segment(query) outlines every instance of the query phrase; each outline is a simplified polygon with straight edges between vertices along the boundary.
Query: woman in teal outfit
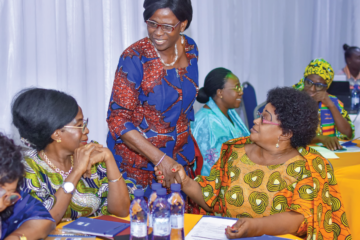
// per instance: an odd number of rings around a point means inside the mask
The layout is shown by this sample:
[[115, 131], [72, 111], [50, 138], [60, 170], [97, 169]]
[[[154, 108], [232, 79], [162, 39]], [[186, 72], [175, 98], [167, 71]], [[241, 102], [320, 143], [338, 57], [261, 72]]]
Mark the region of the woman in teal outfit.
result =
[[[250, 134], [248, 130], [237, 113], [234, 109], [239, 107], [240, 105], [243, 93], [239, 80], [230, 70], [223, 68], [216, 68], [209, 72], [205, 79], [204, 87], [200, 89], [196, 100], [201, 103], [205, 103], [204, 107], [197, 112], [195, 116], [195, 121], [192, 123], [191, 128], [193, 135], [197, 142], [203, 157], [203, 164], [201, 170], [201, 175], [208, 176], [212, 167], [217, 159], [220, 157], [220, 150], [223, 143], [234, 138], [249, 136]], [[199, 163], [196, 163], [195, 168], [199, 167]]]

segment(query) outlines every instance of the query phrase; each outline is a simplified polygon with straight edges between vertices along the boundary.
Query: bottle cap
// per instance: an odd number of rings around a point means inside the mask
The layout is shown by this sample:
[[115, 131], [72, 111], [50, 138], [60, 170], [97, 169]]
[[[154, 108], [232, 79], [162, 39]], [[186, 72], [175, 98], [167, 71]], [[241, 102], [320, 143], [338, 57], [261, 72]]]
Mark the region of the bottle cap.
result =
[[142, 189], [136, 189], [134, 192], [134, 196], [137, 197], [143, 197], [144, 195], [144, 190]]
[[158, 196], [165, 196], [166, 194], [166, 189], [164, 188], [159, 188], [161, 189], [157, 189], [156, 192]]
[[182, 185], [173, 183], [172, 185], [171, 183], [171, 191], [176, 192], [180, 192], [181, 190], [181, 186]]
[[151, 187], [153, 191], [155, 191], [160, 188], [162, 188], [162, 185], [159, 183], [152, 183], [152, 186]]

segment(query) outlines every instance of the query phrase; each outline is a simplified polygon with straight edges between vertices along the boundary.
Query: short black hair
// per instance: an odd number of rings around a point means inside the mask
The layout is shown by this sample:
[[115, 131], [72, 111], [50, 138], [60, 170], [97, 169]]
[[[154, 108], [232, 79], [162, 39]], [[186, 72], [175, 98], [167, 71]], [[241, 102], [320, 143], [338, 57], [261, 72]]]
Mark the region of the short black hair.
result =
[[198, 102], [202, 103], [206, 103], [208, 102], [210, 97], [214, 98], [218, 89], [223, 89], [226, 82], [226, 78], [232, 73], [231, 71], [225, 68], [220, 67], [214, 69], [209, 72], [205, 78], [204, 85], [204, 87], [200, 88], [197, 98], [196, 98]]
[[345, 59], [347, 59], [351, 57], [354, 51], [360, 50], [360, 48], [355, 46], [350, 46], [346, 44], [344, 44], [343, 47], [344, 51]]
[[[4, 185], [7, 183], [12, 183], [18, 179], [17, 190], [19, 192], [22, 183], [24, 172], [24, 166], [21, 162], [23, 158], [21, 147], [16, 145], [13, 140], [0, 133], [0, 185]], [[12, 206], [5, 209], [5, 210], [0, 213], [0, 218], [5, 219], [12, 215], [13, 209]]]
[[300, 147], [304, 147], [312, 142], [310, 141], [315, 137], [319, 121], [318, 116], [318, 108], [317, 104], [306, 92], [297, 90], [290, 87], [273, 88], [268, 92], [267, 103], [271, 103], [275, 108], [275, 113], [282, 129], [284, 133], [292, 132], [294, 134], [291, 138], [291, 146], [295, 148]]
[[146, 21], [159, 9], [168, 8], [172, 11], [179, 21], [184, 22], [182, 21], [189, 20], [185, 29], [189, 27], [192, 20], [193, 11], [192, 7], [191, 0], [145, 0], [143, 6], [145, 9], [143, 13], [144, 21]]
[[18, 129], [21, 137], [22, 137], [29, 141], [32, 145], [31, 147], [39, 151], [44, 149], [47, 145], [53, 141], [51, 137], [54, 131], [63, 127], [74, 119], [78, 112], [78, 105], [75, 99], [71, 96], [63, 92], [49, 89], [32, 88], [30, 89], [26, 89], [17, 94], [14, 99], [12, 106], [12, 111], [13, 123]]

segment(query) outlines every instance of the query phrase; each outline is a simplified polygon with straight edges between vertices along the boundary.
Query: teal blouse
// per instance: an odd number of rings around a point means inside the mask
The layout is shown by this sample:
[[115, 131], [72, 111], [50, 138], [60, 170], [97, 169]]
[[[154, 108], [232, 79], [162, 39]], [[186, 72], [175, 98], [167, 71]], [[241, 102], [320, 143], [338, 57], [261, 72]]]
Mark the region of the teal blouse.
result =
[[[210, 100], [205, 104], [211, 109], [202, 108], [195, 114], [195, 121], [191, 123], [191, 130], [193, 135], [197, 142], [204, 160], [202, 169], [201, 170], [201, 175], [208, 176], [213, 165], [219, 159], [221, 147], [223, 143], [231, 139], [249, 136], [250, 132], [249, 131], [235, 110], [233, 109], [228, 110], [228, 114], [233, 123], [233, 125], [221, 111], [210, 96]], [[196, 162], [194, 168], [196, 170]]]

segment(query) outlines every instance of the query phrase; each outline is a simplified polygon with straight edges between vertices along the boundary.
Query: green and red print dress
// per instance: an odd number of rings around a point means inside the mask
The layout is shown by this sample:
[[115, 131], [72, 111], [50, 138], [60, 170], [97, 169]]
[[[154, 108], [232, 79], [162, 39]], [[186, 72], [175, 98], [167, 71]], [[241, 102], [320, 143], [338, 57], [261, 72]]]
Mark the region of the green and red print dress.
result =
[[124, 178], [133, 183], [128, 185], [130, 190], [140, 187], [144, 188], [146, 198], [151, 194], [150, 184], [155, 181], [154, 166], [149, 160], [132, 150], [122, 141], [121, 136], [131, 130], [136, 130], [153, 145], [184, 166], [192, 165], [195, 158], [194, 143], [191, 136], [190, 127], [190, 121], [194, 120], [194, 113], [193, 106], [198, 90], [198, 50], [195, 42], [185, 35], [185, 50], [189, 65], [185, 68], [165, 69], [149, 39], [145, 38], [135, 43], [125, 50], [120, 58], [116, 72], [108, 111], [107, 120], [109, 131], [107, 141], [108, 148], [112, 151]]

